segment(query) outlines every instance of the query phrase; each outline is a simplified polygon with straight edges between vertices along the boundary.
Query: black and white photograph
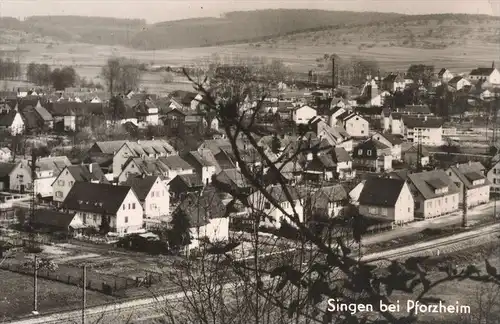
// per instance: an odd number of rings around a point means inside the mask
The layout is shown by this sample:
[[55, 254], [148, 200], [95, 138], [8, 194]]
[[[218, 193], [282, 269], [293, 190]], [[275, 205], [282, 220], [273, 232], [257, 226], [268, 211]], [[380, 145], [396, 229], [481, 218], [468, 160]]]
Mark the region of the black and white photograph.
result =
[[500, 175], [500, 0], [200, 0], [0, 0], [0, 324], [500, 324], [500, 307]]

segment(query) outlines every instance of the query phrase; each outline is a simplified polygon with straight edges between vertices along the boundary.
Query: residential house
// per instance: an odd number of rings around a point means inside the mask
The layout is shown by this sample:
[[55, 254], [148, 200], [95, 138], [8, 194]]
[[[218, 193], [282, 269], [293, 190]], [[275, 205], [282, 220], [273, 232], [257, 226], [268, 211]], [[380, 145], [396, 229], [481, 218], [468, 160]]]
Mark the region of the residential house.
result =
[[457, 91], [469, 86], [471, 86], [471, 82], [461, 76], [456, 76], [454, 77], [448, 81], [448, 86], [450, 86]]
[[184, 121], [187, 114], [186, 112], [181, 111], [182, 107], [180, 108], [173, 107], [166, 109], [162, 115], [161, 120], [162, 120], [164, 125], [171, 129], [175, 129], [182, 125]]
[[332, 159], [336, 166], [334, 177], [339, 180], [349, 180], [355, 177], [355, 170], [353, 170], [352, 158], [346, 150], [342, 147], [334, 147], [330, 154], [332, 155]]
[[59, 233], [63, 233], [67, 235], [75, 236], [81, 232], [83, 225], [78, 217], [76, 217], [76, 212], [69, 213], [43, 208], [35, 210], [33, 219], [31, 222], [31, 226], [36, 229], [44, 232]]
[[128, 161], [130, 157], [142, 157], [157, 158], [163, 156], [168, 156], [176, 154], [175, 149], [165, 140], [147, 140], [143, 141], [139, 141], [135, 142], [128, 141], [122, 145], [119, 149], [115, 154], [113, 158], [113, 174], [116, 179], [122, 172], [124, 165]]
[[404, 135], [405, 133], [405, 126], [403, 121], [403, 117], [401, 113], [394, 113], [393, 111], [390, 115], [389, 120], [389, 132], [394, 135]]
[[67, 196], [69, 192], [75, 183], [80, 182], [103, 183], [109, 183], [105, 175], [100, 167], [97, 163], [92, 163], [88, 164], [70, 165], [63, 168], [59, 174], [56, 177], [52, 183], [53, 201], [57, 206], [60, 206]]
[[0, 130], [8, 131], [12, 135], [17, 135], [23, 133], [25, 129], [25, 123], [22, 116], [16, 109], [13, 109], [8, 112], [0, 114]]
[[497, 159], [493, 161], [492, 167], [488, 170], [486, 174], [488, 182], [490, 183], [491, 188], [491, 192], [496, 194], [500, 193], [500, 159]]
[[171, 101], [170, 108], [180, 109], [195, 110], [199, 103], [199, 101], [196, 101], [198, 94], [194, 92], [190, 92], [181, 90], [173, 91], [170, 95]]
[[468, 78], [472, 81], [479, 81], [483, 80], [491, 84], [495, 85], [500, 84], [500, 72], [493, 66], [490, 68], [477, 68], [471, 71], [469, 74]]
[[400, 179], [396, 179], [376, 177], [373, 177], [366, 180], [359, 196], [359, 213], [364, 216], [377, 219], [388, 220], [397, 225], [407, 223], [414, 220], [414, 208], [415, 202], [409, 187], [406, 181]]
[[133, 108], [136, 113], [138, 124], [140, 127], [144, 128], [150, 125], [155, 126], [159, 125], [159, 111], [157, 107], [153, 101], [149, 99], [140, 102]]
[[442, 83], [446, 83], [450, 81], [450, 80], [454, 78], [454, 77], [453, 73], [449, 72], [451, 71], [445, 68], [442, 68], [438, 73], [438, 75], [437, 75], [439, 79]]
[[27, 190], [31, 190], [32, 182], [31, 171], [28, 165], [22, 161], [12, 163], [0, 162], [0, 191], [7, 191], [23, 193]]
[[467, 202], [467, 208], [469, 208], [489, 202], [490, 194], [490, 183], [485, 175], [485, 167], [479, 162], [475, 162], [469, 161], [469, 163], [453, 165], [449, 167], [446, 171], [448, 175], [456, 184], [459, 190], [459, 197], [460, 201], [459, 205], [463, 206], [464, 198], [463, 196], [466, 192]]
[[442, 135], [443, 131], [442, 129], [444, 123], [443, 119], [439, 118], [429, 118], [426, 116], [423, 118], [408, 117], [404, 116], [403, 121], [405, 128], [405, 136], [408, 141], [415, 143], [420, 143], [424, 145], [431, 146], [438, 146], [442, 145], [443, 141]]
[[306, 180], [310, 180], [316, 182], [329, 181], [333, 181], [337, 166], [330, 154], [323, 153], [313, 154], [313, 158], [306, 163], [303, 170], [303, 176]]
[[12, 156], [12, 154], [11, 150], [7, 147], [3, 147], [1, 148], [0, 149], [0, 161], [7, 161], [11, 160]]
[[216, 174], [217, 169], [216, 163], [211, 162], [204, 157], [197, 151], [191, 151], [183, 155], [183, 160], [187, 162], [194, 170], [195, 173], [200, 176], [203, 183], [208, 184], [212, 181], [212, 177]]
[[313, 118], [317, 116], [317, 110], [307, 105], [303, 105], [305, 106], [299, 107], [294, 109], [292, 115], [293, 121], [297, 124], [308, 124], [309, 121]]
[[227, 169], [222, 171], [214, 177], [213, 183], [216, 188], [229, 195], [235, 197], [238, 195], [246, 195], [251, 194], [252, 186], [239, 169]]
[[331, 146], [342, 147], [348, 152], [352, 152], [353, 143], [353, 139], [345, 129], [341, 126], [335, 126], [331, 127], [322, 120], [315, 120], [311, 125], [312, 129], [316, 134], [318, 139], [326, 139]]
[[444, 170], [435, 170], [409, 174], [408, 178], [411, 184], [410, 188], [412, 192], [415, 202], [415, 216], [421, 218], [431, 218], [440, 216], [454, 212], [458, 210], [460, 201], [459, 196], [459, 189], [450, 177], [446, 173]]
[[62, 209], [66, 211], [76, 213], [76, 217], [80, 218], [83, 225], [100, 229], [105, 229], [120, 236], [140, 231], [143, 227], [143, 210], [140, 202], [133, 189], [129, 186], [114, 185], [101, 183], [81, 182], [76, 182], [73, 186], [62, 204]]
[[140, 202], [144, 213], [144, 220], [154, 220], [159, 221], [169, 215], [170, 215], [170, 197], [167, 185], [163, 182], [161, 178], [157, 176], [147, 176], [143, 177], [129, 177], [123, 185], [132, 187]]
[[394, 160], [401, 160], [402, 158], [402, 151], [401, 149], [402, 139], [400, 136], [392, 134], [376, 132], [373, 136], [372, 134], [372, 138], [386, 145], [391, 148], [391, 154]]
[[403, 153], [403, 160], [407, 165], [416, 166], [418, 162], [418, 155], [420, 155], [420, 162], [422, 167], [423, 167], [429, 164], [430, 160], [430, 155], [428, 151], [425, 147], [421, 146], [421, 150], [419, 154], [417, 145], [413, 145], [404, 152]]
[[342, 214], [343, 209], [347, 205], [349, 201], [348, 194], [345, 188], [339, 184], [335, 184], [337, 185], [324, 186], [315, 190], [310, 200], [306, 202], [306, 205], [309, 205], [307, 210], [311, 209], [312, 214], [311, 216], [319, 215], [329, 217], [336, 217]]
[[201, 179], [198, 175], [193, 173], [194, 174], [186, 174], [178, 175], [168, 183], [169, 189], [170, 198], [172, 203], [176, 203], [184, 197], [187, 193], [194, 192], [200, 192], [205, 186]]
[[392, 161], [391, 148], [388, 146], [374, 139], [369, 139], [363, 142], [362, 142], [355, 147], [353, 151], [353, 168], [357, 170], [365, 171], [378, 172], [384, 172], [392, 169]]
[[188, 193], [173, 212], [172, 217], [184, 217], [189, 220], [191, 241], [187, 249], [194, 249], [207, 242], [214, 243], [226, 241], [229, 239], [229, 219], [226, 213], [226, 208], [215, 190], [211, 188], [197, 193]]
[[118, 177], [117, 182], [121, 184], [127, 181], [130, 177], [147, 176], [158, 176], [164, 179], [167, 177], [168, 167], [162, 162], [158, 159], [153, 157], [130, 157], [124, 165], [122, 171]]
[[[270, 201], [259, 191], [252, 193], [247, 200], [254, 210], [262, 211], [262, 213], [268, 216], [260, 222], [262, 226], [280, 228], [283, 221], [293, 224], [286, 216], [287, 215], [297, 215], [300, 222], [304, 221], [304, 198], [298, 188], [294, 186], [285, 187], [292, 199], [290, 201], [285, 193], [284, 188], [280, 185], [276, 186], [268, 186], [265, 191], [272, 197], [272, 201]], [[282, 209], [276, 208], [275, 204], [279, 204]], [[281, 209], [286, 213], [284, 214]]]
[[53, 117], [47, 109], [41, 105], [40, 100], [38, 100], [36, 105], [34, 108], [36, 112], [42, 121], [43, 122], [43, 126], [48, 129], [52, 129], [54, 125], [54, 122]]
[[342, 125], [348, 134], [353, 137], [369, 137], [369, 122], [365, 119], [356, 113], [352, 113], [342, 119]]
[[[35, 194], [40, 198], [53, 198], [53, 187], [52, 185], [57, 177], [65, 167], [72, 165], [70, 161], [66, 156], [57, 156], [55, 157], [48, 157], [40, 158], [36, 160], [36, 177], [34, 180], [34, 186]], [[29, 164], [26, 162], [27, 166]]]
[[273, 184], [279, 184], [283, 182], [289, 185], [294, 185], [302, 179], [303, 169], [301, 165], [296, 161], [288, 161], [286, 162], [277, 162], [273, 164], [278, 172], [277, 172], [269, 166], [264, 169], [264, 175], [266, 183]]
[[405, 89], [405, 85], [404, 78], [398, 73], [391, 73], [385, 77], [382, 81], [382, 89], [391, 92], [402, 91]]

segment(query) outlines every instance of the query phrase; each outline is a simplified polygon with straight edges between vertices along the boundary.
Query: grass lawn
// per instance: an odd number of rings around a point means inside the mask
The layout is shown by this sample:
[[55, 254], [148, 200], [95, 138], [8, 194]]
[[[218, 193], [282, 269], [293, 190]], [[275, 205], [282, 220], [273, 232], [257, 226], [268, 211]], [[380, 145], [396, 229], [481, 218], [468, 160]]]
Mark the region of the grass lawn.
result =
[[[0, 270], [0, 323], [9, 318], [15, 318], [21, 316], [29, 315], [33, 307], [33, 282], [32, 277], [15, 273], [8, 271]], [[81, 303], [82, 291], [75, 286], [68, 285], [52, 281], [45, 280], [38, 278], [38, 292], [39, 310], [41, 314], [64, 309], [76, 308]], [[93, 306], [113, 301], [113, 297], [91, 291], [87, 291], [87, 306]]]

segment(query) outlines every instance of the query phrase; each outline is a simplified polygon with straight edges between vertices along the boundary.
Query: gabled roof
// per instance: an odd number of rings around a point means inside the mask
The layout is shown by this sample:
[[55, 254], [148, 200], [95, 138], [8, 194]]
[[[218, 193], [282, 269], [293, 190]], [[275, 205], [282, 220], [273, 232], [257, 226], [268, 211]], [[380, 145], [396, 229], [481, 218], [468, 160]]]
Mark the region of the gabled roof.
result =
[[146, 175], [161, 176], [169, 170], [167, 166], [162, 162], [156, 158], [130, 157], [124, 165], [124, 170], [130, 163], [134, 163], [137, 167], [141, 174]]
[[41, 105], [39, 101], [38, 101], [37, 105], [34, 107], [36, 111], [43, 121], [48, 122], [53, 120], [53, 118], [49, 111], [44, 107]]
[[448, 71], [448, 69], [444, 68], [443, 68], [438, 72], [438, 76], [441, 76], [439, 77], [443, 76], [446, 71]]
[[153, 186], [159, 178], [158, 176], [133, 177], [131, 176], [122, 184], [127, 186], [131, 186], [137, 196], [140, 201], [144, 201], [151, 190]]
[[204, 167], [215, 166], [206, 159], [197, 151], [191, 151], [187, 153], [186, 152], [185, 158], [190, 165], [197, 164], [193, 166], [196, 167]]
[[[451, 166], [450, 168], [456, 175], [460, 180], [465, 185], [467, 189], [471, 189], [477, 187], [478, 187], [490, 184], [487, 179], [484, 175], [485, 167], [479, 162], [471, 162], [469, 163], [459, 164]], [[482, 184], [474, 186], [473, 182], [477, 180], [482, 180], [482, 179], [486, 180]]]
[[411, 128], [439, 128], [443, 126], [444, 122], [445, 121], [441, 118], [423, 118], [413, 117], [403, 116], [403, 121], [406, 127]]
[[217, 173], [221, 171], [221, 168], [217, 160], [214, 155], [210, 149], [199, 149], [198, 151], [202, 158], [204, 159], [210, 164], [214, 166], [215, 166], [216, 170]]
[[348, 194], [345, 187], [339, 184], [334, 185], [322, 187], [315, 191], [312, 197], [312, 201], [313, 207], [322, 208], [327, 208], [329, 202], [338, 202], [343, 201], [348, 199]]
[[35, 210], [34, 215], [33, 225], [53, 227], [63, 229], [68, 229], [75, 216], [75, 212], [66, 213], [44, 208]]
[[173, 156], [163, 156], [158, 158], [159, 161], [166, 165], [169, 169], [174, 170], [187, 170], [192, 169], [192, 166], [180, 157], [181, 156], [175, 155], [171, 155]]
[[491, 75], [495, 69], [496, 68], [484, 68], [480, 67], [480, 68], [473, 69], [470, 73], [471, 76], [484, 76], [486, 77]]
[[405, 184], [405, 181], [400, 179], [384, 178], [368, 178], [365, 183], [359, 197], [359, 204], [362, 205], [375, 206], [394, 207], [396, 203]]
[[185, 184], [188, 188], [192, 188], [203, 187], [204, 185], [199, 175], [197, 174], [181, 174], [183, 175], [178, 175], [173, 179], [171, 180], [174, 181], [177, 177], [177, 179]]
[[12, 171], [16, 168], [19, 163], [12, 163], [0, 162], [0, 177], [4, 177], [9, 176]]
[[121, 140], [119, 141], [107, 141], [95, 142], [95, 145], [100, 149], [102, 153], [107, 154], [114, 154], [128, 141]]
[[456, 76], [454, 77], [448, 81], [448, 85], [452, 85], [452, 86], [457, 84], [459, 81], [463, 79], [463, 77], [461, 76]]
[[[129, 186], [115, 185], [98, 183], [84, 182], [75, 182], [63, 203], [62, 208], [66, 210], [70, 210], [87, 212], [110, 215], [116, 215], [127, 195], [133, 189]], [[137, 208], [141, 208], [138, 205]]]
[[66, 167], [69, 173], [72, 175], [76, 182], [84, 182], [99, 181], [105, 183], [109, 183], [106, 178], [98, 163], [92, 163], [92, 172], [90, 172], [90, 164], [70, 165]]
[[401, 137], [395, 134], [383, 133], [376, 133], [379, 135], [384, 138], [388, 141], [393, 145], [400, 145], [402, 144], [402, 140]]
[[226, 209], [224, 204], [215, 190], [211, 189], [207, 189], [202, 191], [201, 195], [197, 193], [188, 193], [175, 210], [174, 213], [181, 212], [189, 218], [191, 227], [199, 227], [208, 224], [210, 219], [225, 217]]
[[125, 144], [138, 156], [156, 154], [174, 154], [175, 150], [166, 140], [161, 139], [157, 140], [143, 140], [135, 142], [127, 141]]
[[342, 147], [335, 147], [332, 151], [332, 153], [333, 161], [339, 163], [344, 162], [348, 162], [352, 160], [351, 157], [347, 151]]
[[23, 119], [24, 124], [27, 129], [35, 129], [35, 130], [39, 128], [43, 125], [43, 121], [36, 111], [32, 106], [27, 106], [20, 113]]
[[459, 189], [443, 170], [436, 170], [430, 171], [410, 174], [408, 177], [413, 185], [417, 191], [421, 193], [425, 200], [430, 199], [438, 197], [444, 194], [436, 194], [435, 191], [436, 187], [445, 184], [448, 188], [448, 192], [443, 195], [447, 195], [459, 192]]
[[217, 181], [221, 182], [225, 184], [230, 185], [234, 184], [235, 185], [239, 188], [245, 188], [250, 186], [247, 180], [243, 175], [238, 169], [227, 169], [223, 170], [218, 174], [216, 176]]
[[15, 118], [18, 113], [16, 110], [10, 110], [10, 111], [6, 113], [0, 114], [0, 127], [10, 127], [12, 124]]
[[[267, 193], [268, 193], [272, 196], [275, 201], [279, 203], [288, 201], [286, 194], [283, 187], [280, 185], [271, 185], [266, 188]], [[287, 186], [287, 189], [290, 195], [293, 200], [297, 200], [301, 198], [301, 196], [298, 188], [294, 186]], [[259, 193], [261, 192], [256, 192]]]
[[[415, 144], [414, 146], [412, 146], [403, 153], [418, 153], [418, 148]], [[422, 156], [429, 156], [429, 153], [427, 149], [423, 146], [421, 148], [421, 152]]]
[[66, 166], [70, 166], [71, 164], [70, 160], [65, 156], [56, 156], [54, 157], [47, 157], [41, 158], [36, 161], [36, 165], [39, 169], [39, 171], [47, 171], [51, 170], [55, 172], [57, 174], [61, 172]]

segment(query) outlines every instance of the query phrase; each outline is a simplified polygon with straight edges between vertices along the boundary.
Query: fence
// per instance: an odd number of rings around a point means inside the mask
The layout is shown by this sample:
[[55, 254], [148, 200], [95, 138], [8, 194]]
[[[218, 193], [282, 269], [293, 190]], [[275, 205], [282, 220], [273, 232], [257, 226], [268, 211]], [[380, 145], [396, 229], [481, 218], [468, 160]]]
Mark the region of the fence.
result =
[[[121, 296], [125, 295], [125, 291], [130, 288], [148, 287], [157, 283], [161, 282], [161, 275], [157, 274], [148, 274], [143, 277], [139, 277], [135, 279], [121, 277], [110, 275], [99, 274], [91, 269], [87, 269], [87, 289], [109, 295]], [[55, 271], [46, 270], [42, 269], [38, 271], [38, 277], [41, 278], [75, 286], [82, 287], [82, 269], [62, 265]], [[0, 269], [30, 276], [33, 276], [33, 269], [31, 265], [17, 264], [15, 263], [5, 262], [0, 265]]]
[[17, 222], [17, 219], [15, 214], [15, 210], [12, 208], [1, 208], [0, 211], [0, 226], [8, 226]]

